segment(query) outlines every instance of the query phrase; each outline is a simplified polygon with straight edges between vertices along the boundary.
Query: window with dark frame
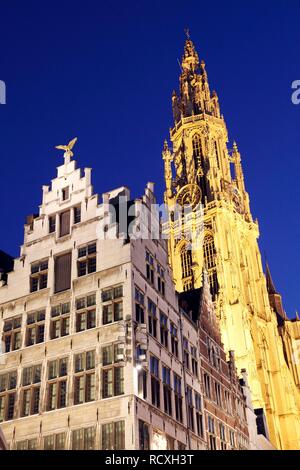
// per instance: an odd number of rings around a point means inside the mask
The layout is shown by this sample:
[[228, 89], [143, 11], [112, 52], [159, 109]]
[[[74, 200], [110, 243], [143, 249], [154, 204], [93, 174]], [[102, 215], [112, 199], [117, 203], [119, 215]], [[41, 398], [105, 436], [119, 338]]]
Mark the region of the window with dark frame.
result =
[[76, 300], [76, 332], [79, 332], [96, 327], [96, 293], [89, 295], [85, 297], [82, 297]]
[[101, 445], [102, 450], [125, 450], [125, 421], [120, 421], [112, 422], [103, 424], [101, 429], [102, 433], [102, 447]]
[[74, 403], [75, 405], [84, 403], [94, 401], [96, 397], [95, 355], [95, 351], [93, 350], [85, 352], [74, 355]]
[[0, 422], [11, 420], [14, 418], [15, 406], [16, 399], [17, 377], [17, 370], [9, 372], [0, 375]]
[[66, 433], [62, 432], [63, 433], [51, 434], [53, 435], [44, 436], [43, 441], [43, 450], [65, 450], [66, 444]]
[[157, 265], [157, 285], [158, 291], [163, 295], [161, 296], [165, 296], [165, 282], [164, 278], [165, 276], [165, 272], [163, 268], [158, 264]]
[[182, 400], [182, 383], [181, 379], [177, 374], [173, 373], [174, 384], [174, 388], [175, 408], [175, 414], [176, 420], [182, 423], [183, 421]]
[[32, 264], [31, 265], [30, 286], [30, 291], [31, 293], [47, 288], [48, 278], [48, 259], [42, 261], [36, 262]]
[[52, 233], [56, 232], [56, 215], [52, 215], [54, 216], [49, 216], [49, 233]]
[[22, 378], [21, 401], [21, 416], [23, 417], [39, 413], [40, 403], [41, 374], [42, 365], [40, 364], [33, 366], [23, 368]]
[[152, 405], [158, 407], [156, 408], [160, 408], [160, 390], [159, 369], [159, 361], [156, 357], [152, 356], [150, 356], [150, 363], [151, 385], [151, 399]]
[[44, 341], [45, 321], [45, 309], [40, 311], [27, 314], [26, 331], [26, 339], [25, 346], [31, 346], [40, 343]]
[[194, 433], [194, 416], [193, 397], [193, 392], [191, 387], [187, 386], [186, 395], [188, 411], [188, 426]]
[[160, 312], [160, 340], [162, 345], [168, 349], [168, 338], [169, 334], [168, 325], [168, 319], [166, 315], [164, 313]]
[[65, 201], [69, 199], [69, 187], [66, 187], [62, 189], [62, 200]]
[[178, 354], [178, 328], [172, 323], [170, 323], [170, 327], [171, 345], [171, 350], [173, 355], [177, 358], [179, 357]]
[[188, 369], [190, 369], [190, 362], [189, 347], [189, 343], [187, 339], [188, 338], [183, 337], [183, 346], [184, 362], [184, 366]]
[[72, 450], [94, 450], [95, 446], [96, 430], [94, 426], [91, 426], [91, 427], [72, 430], [71, 446]]
[[149, 425], [143, 421], [141, 420], [139, 420], [139, 449], [142, 450], [150, 450], [149, 427]]
[[3, 338], [5, 350], [5, 353], [12, 351], [17, 350], [21, 348], [21, 331], [22, 317], [20, 316], [14, 318], [5, 320], [3, 330]]
[[108, 398], [124, 394], [124, 366], [121, 364], [124, 360], [124, 346], [120, 343], [115, 343], [102, 347], [102, 398]]
[[148, 298], [148, 330], [151, 335], [156, 338], [157, 336], [157, 319], [156, 314], [157, 316], [156, 310], [156, 306], [152, 300]]
[[78, 277], [80, 277], [96, 272], [97, 268], [97, 246], [96, 241], [87, 245], [78, 248], [78, 259], [77, 263]]
[[119, 321], [123, 319], [123, 302], [122, 298], [123, 296], [123, 286], [116, 286], [102, 290], [102, 321], [103, 325]]
[[141, 324], [144, 324], [145, 322], [145, 316], [144, 307], [145, 297], [143, 293], [139, 288], [135, 287], [135, 309], [136, 321]]
[[67, 406], [67, 387], [68, 365], [68, 359], [69, 358], [65, 357], [48, 362], [47, 401], [47, 411], [63, 408]]
[[51, 307], [50, 333], [50, 339], [56, 339], [70, 334], [70, 304], [68, 301], [67, 303], [59, 304]]
[[74, 224], [77, 224], [81, 222], [81, 207], [79, 206], [75, 207], [74, 206], [73, 212], [74, 220]]
[[202, 402], [201, 396], [199, 393], [195, 392], [195, 402], [196, 418], [197, 434], [201, 437], [203, 438], [204, 434], [203, 425], [203, 421]]
[[172, 398], [171, 377], [171, 372], [169, 368], [165, 366], [163, 366], [162, 371], [163, 386], [164, 406], [164, 410], [168, 415], [172, 416]]
[[154, 285], [154, 258], [152, 254], [147, 250], [146, 251], [146, 277], [149, 282], [153, 285]]

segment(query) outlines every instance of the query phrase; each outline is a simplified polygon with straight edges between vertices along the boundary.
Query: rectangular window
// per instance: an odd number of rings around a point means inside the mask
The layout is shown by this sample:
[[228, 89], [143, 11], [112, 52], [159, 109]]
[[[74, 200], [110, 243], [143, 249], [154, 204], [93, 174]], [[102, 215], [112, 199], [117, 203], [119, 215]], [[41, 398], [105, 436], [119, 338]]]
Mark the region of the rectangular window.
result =
[[198, 377], [198, 364], [197, 355], [197, 351], [196, 347], [192, 346], [191, 347], [191, 356], [192, 372], [194, 376]]
[[136, 321], [141, 324], [143, 324], [145, 323], [144, 304], [144, 295], [142, 291], [136, 287], [135, 288], [135, 309]]
[[49, 216], [49, 233], [54, 233], [56, 230], [56, 215], [52, 215], [54, 216]]
[[74, 362], [75, 375], [74, 380], [74, 403], [75, 405], [87, 402], [94, 401], [96, 397], [95, 355], [95, 351], [89, 351], [82, 353], [75, 355]]
[[174, 388], [175, 408], [175, 412], [176, 420], [180, 422], [184, 421], [183, 420], [182, 403], [182, 392], [181, 379], [178, 375], [174, 373], [173, 375], [174, 379]]
[[117, 286], [112, 288], [106, 289], [102, 291], [102, 303], [103, 325], [108, 324], [114, 322], [119, 321], [123, 319], [123, 299], [122, 301], [123, 293], [123, 286]]
[[0, 422], [14, 419], [15, 402], [16, 398], [17, 376], [17, 371], [12, 371], [7, 373], [0, 375]]
[[43, 449], [46, 450], [65, 450], [66, 437], [66, 433], [59, 433], [57, 434], [49, 435], [44, 437], [43, 442]]
[[64, 201], [69, 199], [69, 187], [66, 187], [62, 189], [62, 200]]
[[103, 398], [107, 398], [124, 394], [124, 367], [119, 364], [124, 361], [124, 349], [122, 344], [117, 343], [106, 346], [102, 348], [102, 379], [103, 389], [102, 394]]
[[74, 224], [77, 224], [81, 222], [81, 207], [79, 206], [80, 207], [75, 207], [74, 210]]
[[67, 406], [67, 386], [68, 364], [68, 358], [63, 358], [48, 362], [48, 377], [47, 388], [48, 392], [47, 405], [47, 409], [48, 411], [56, 409], [63, 408]]
[[61, 292], [67, 290], [71, 289], [71, 273], [72, 257], [72, 253], [70, 252], [55, 258], [55, 293]]
[[125, 450], [125, 421], [118, 421], [116, 422], [107, 423], [102, 425], [102, 450]]
[[171, 350], [173, 355], [178, 358], [178, 330], [176, 326], [172, 323], [170, 323], [170, 327], [171, 345]]
[[187, 387], [187, 391], [186, 396], [187, 400], [188, 412], [188, 426], [194, 433], [194, 417], [193, 398], [193, 392], [191, 388], [189, 387]]
[[216, 403], [220, 406], [222, 406], [221, 393], [221, 387], [219, 383], [215, 382], [214, 386], [215, 390], [215, 399]]
[[78, 259], [77, 263], [78, 277], [80, 277], [96, 272], [97, 268], [97, 248], [96, 241], [87, 245], [83, 246], [78, 249]]
[[162, 370], [163, 386], [164, 406], [164, 410], [168, 415], [172, 416], [172, 399], [171, 378], [171, 373], [170, 369], [164, 366], [163, 366]]
[[76, 332], [82, 331], [96, 327], [96, 294], [91, 294], [76, 300]]
[[158, 263], [157, 266], [157, 285], [158, 291], [163, 295], [161, 296], [165, 296], [165, 289], [164, 270]]
[[148, 281], [153, 285], [154, 283], [154, 259], [150, 252], [146, 250], [146, 276]]
[[148, 424], [141, 420], [139, 420], [139, 446], [140, 450], [150, 450], [149, 428]]
[[70, 304], [68, 301], [67, 303], [59, 304], [51, 308], [50, 332], [50, 339], [54, 339], [68, 335], [70, 332]]
[[42, 261], [36, 262], [31, 265], [30, 286], [30, 293], [47, 288], [48, 278], [48, 260], [44, 260]]
[[157, 325], [156, 310], [156, 306], [151, 299], [148, 298], [148, 328], [149, 332], [152, 336], [156, 338], [157, 336]]
[[202, 406], [202, 402], [200, 394], [199, 395], [196, 391], [195, 393], [195, 402], [196, 418], [197, 434], [201, 437], [203, 437], [204, 433], [203, 432], [203, 425]]
[[187, 338], [184, 337], [183, 339], [184, 357], [184, 364], [187, 369], [191, 368], [190, 367], [189, 352], [189, 344]]
[[215, 426], [214, 419], [209, 416], [208, 417], [208, 424], [209, 442], [209, 449], [212, 450], [216, 450], [216, 441], [215, 430]]
[[40, 343], [44, 341], [45, 319], [45, 311], [44, 310], [32, 313], [27, 315], [26, 336], [26, 346], [29, 346]]
[[210, 376], [208, 374], [204, 373], [204, 385], [205, 393], [208, 398], [211, 398], [211, 393]]
[[72, 450], [94, 450], [95, 448], [95, 439], [96, 435], [95, 428], [94, 426], [82, 429], [77, 429], [72, 431]]
[[147, 399], [147, 389], [148, 375], [146, 370], [142, 369], [138, 371], [138, 391], [139, 397], [145, 400]]
[[166, 315], [161, 312], [160, 313], [160, 334], [161, 344], [164, 346], [168, 349], [168, 337], [169, 333], [168, 328], [168, 319]]
[[17, 350], [21, 348], [21, 329], [22, 317], [20, 316], [15, 318], [9, 319], [4, 321], [3, 334], [4, 348], [4, 352], [7, 353], [11, 351]]
[[34, 366], [23, 368], [22, 380], [21, 401], [22, 399], [21, 408], [21, 416], [27, 416], [39, 413], [40, 395], [41, 379], [41, 372], [42, 368], [41, 364], [39, 364]]
[[160, 390], [159, 369], [159, 360], [153, 356], [150, 356], [150, 362], [151, 384], [151, 399], [152, 405], [157, 406], [155, 407], [160, 408]]
[[17, 442], [17, 450], [37, 450], [37, 440], [36, 438], [34, 439], [25, 440]]
[[70, 210], [63, 212], [60, 215], [60, 237], [62, 237], [70, 234]]

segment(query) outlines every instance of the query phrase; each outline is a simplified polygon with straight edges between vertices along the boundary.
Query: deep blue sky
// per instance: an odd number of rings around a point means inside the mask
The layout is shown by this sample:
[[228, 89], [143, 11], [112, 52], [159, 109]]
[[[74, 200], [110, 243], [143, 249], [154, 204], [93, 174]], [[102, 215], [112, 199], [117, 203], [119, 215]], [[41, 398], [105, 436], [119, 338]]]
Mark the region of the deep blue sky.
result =
[[92, 166], [95, 191], [100, 193], [124, 184], [131, 187], [135, 195], [141, 193], [147, 181], [156, 181], [158, 195], [162, 197], [163, 187], [162, 145], [172, 123], [170, 96], [173, 88], [178, 86], [179, 67], [176, 58], [181, 58], [185, 38], [183, 30], [188, 26], [201, 59], [205, 59], [211, 88], [217, 90], [231, 140], [236, 139], [242, 154], [246, 183], [250, 195], [252, 212], [260, 221], [262, 252], [266, 251], [275, 283], [284, 296], [285, 307], [290, 316], [300, 306], [299, 279], [300, 253], [299, 192], [300, 152], [299, 145], [300, 107], [291, 104], [291, 81], [300, 79], [299, 58], [300, 30], [300, 1], [293, 0], [259, 1], [125, 1], [104, 2], [87, 0], [83, 2], [65, 1], [0, 1], [0, 78], [7, 84], [7, 105], [0, 107], [0, 154], [1, 162], [0, 183], [1, 217], [0, 248], [18, 256], [23, 234], [24, 217], [36, 211], [41, 201], [41, 185], [49, 183], [62, 159], [55, 146], [77, 136], [76, 157], [80, 166]]

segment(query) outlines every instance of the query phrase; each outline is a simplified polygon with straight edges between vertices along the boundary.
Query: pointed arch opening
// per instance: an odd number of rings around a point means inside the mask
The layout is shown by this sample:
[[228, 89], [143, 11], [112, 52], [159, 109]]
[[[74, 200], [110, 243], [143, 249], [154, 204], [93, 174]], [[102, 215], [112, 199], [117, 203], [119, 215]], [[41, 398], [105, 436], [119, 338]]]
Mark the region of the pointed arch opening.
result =
[[185, 244], [182, 248], [180, 252], [180, 253], [182, 276], [183, 287], [184, 291], [187, 291], [193, 288], [193, 281], [192, 260], [192, 252], [189, 248], [188, 244]]

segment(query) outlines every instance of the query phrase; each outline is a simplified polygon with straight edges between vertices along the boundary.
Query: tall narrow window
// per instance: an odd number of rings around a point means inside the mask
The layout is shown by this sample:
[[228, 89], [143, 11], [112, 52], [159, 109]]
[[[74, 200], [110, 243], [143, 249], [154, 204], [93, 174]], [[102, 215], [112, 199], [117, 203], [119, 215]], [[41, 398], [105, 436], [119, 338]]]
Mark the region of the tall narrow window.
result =
[[19, 349], [20, 349], [21, 345], [21, 325], [22, 317], [17, 317], [7, 320], [5, 320], [3, 330], [3, 337], [5, 348], [5, 353]]
[[14, 416], [15, 402], [16, 398], [17, 376], [17, 371], [13, 371], [8, 373], [2, 374], [0, 376], [0, 422], [8, 420], [12, 420]]
[[152, 336], [156, 338], [157, 336], [157, 319], [156, 314], [157, 316], [156, 310], [156, 306], [151, 299], [148, 298], [148, 328], [149, 332]]
[[67, 358], [63, 358], [56, 360], [48, 362], [48, 382], [47, 386], [48, 392], [47, 406], [47, 410], [53, 410], [59, 408], [63, 408], [67, 406], [67, 382], [68, 366], [68, 362]]
[[82, 353], [75, 355], [74, 366], [75, 371], [74, 386], [74, 403], [75, 405], [87, 402], [94, 401], [95, 399], [96, 384], [95, 379], [95, 351], [87, 351], [89, 352]]
[[203, 151], [201, 139], [199, 135], [197, 133], [193, 138], [192, 142], [193, 150], [193, 155], [196, 167], [197, 168], [201, 166], [203, 158]]
[[72, 256], [71, 252], [60, 256], [56, 257], [55, 262], [55, 293], [61, 292], [70, 289], [71, 285], [71, 268]]
[[188, 415], [188, 425], [190, 429], [194, 432], [194, 417], [193, 398], [193, 393], [191, 388], [189, 387], [187, 387], [187, 397]]
[[81, 222], [81, 207], [79, 206], [80, 207], [75, 207], [74, 210], [74, 224], [77, 224]]
[[139, 444], [140, 450], [150, 450], [149, 428], [148, 424], [141, 420], [139, 420]]
[[88, 274], [96, 272], [97, 268], [97, 246], [96, 241], [85, 246], [80, 247], [78, 250], [78, 260], [77, 265], [78, 273], [78, 277], [84, 276]]
[[216, 140], [214, 142], [215, 153], [217, 165], [220, 170], [220, 162], [219, 157], [218, 144]]
[[170, 323], [170, 327], [171, 345], [171, 350], [173, 355], [178, 358], [178, 330], [176, 326], [172, 323]]
[[62, 189], [62, 200], [64, 201], [69, 199], [69, 187], [66, 187]]
[[175, 416], [177, 421], [181, 422], [183, 421], [182, 402], [182, 388], [181, 379], [178, 375], [174, 373], [173, 378], [174, 376], [174, 388], [175, 408]]
[[163, 386], [164, 406], [164, 412], [171, 416], [172, 414], [172, 400], [171, 377], [171, 373], [170, 369], [164, 366], [163, 367], [162, 372], [163, 382]]
[[40, 394], [41, 378], [41, 371], [42, 367], [41, 364], [38, 365], [24, 368], [22, 378], [22, 388], [21, 397], [22, 397], [21, 414], [23, 416], [27, 416], [39, 413]]
[[34, 312], [27, 315], [26, 336], [26, 343], [25, 341], [26, 346], [31, 346], [40, 343], [44, 341], [45, 319], [45, 312], [43, 309], [42, 311]]
[[153, 356], [150, 356], [150, 362], [151, 384], [151, 397], [152, 405], [157, 406], [155, 407], [160, 408], [160, 390], [159, 369], [159, 360]]
[[70, 232], [70, 212], [69, 210], [60, 214], [60, 237], [62, 237], [69, 234]]
[[50, 334], [50, 339], [55, 339], [64, 336], [68, 335], [70, 331], [70, 302], [62, 304], [59, 304], [51, 308]]
[[122, 320], [123, 318], [123, 286], [116, 286], [102, 291], [102, 302], [103, 324], [107, 324]]
[[215, 299], [218, 292], [218, 284], [216, 266], [216, 251], [213, 238], [210, 234], [204, 237], [203, 251], [204, 249], [204, 263], [208, 273], [209, 282], [210, 284], [210, 288], [213, 300]]
[[56, 230], [56, 217], [54, 214], [53, 216], [49, 216], [49, 233], [54, 233]]
[[47, 288], [48, 276], [48, 260], [44, 260], [42, 261], [36, 262], [31, 265], [30, 286], [30, 292], [34, 292]]
[[76, 332], [78, 332], [93, 328], [96, 326], [96, 294], [91, 294], [86, 297], [81, 298], [76, 300]]
[[102, 348], [102, 363], [103, 367], [102, 372], [103, 394], [103, 398], [107, 398], [124, 394], [124, 366], [120, 364], [124, 361], [124, 349], [121, 344], [117, 343], [115, 344], [109, 345]]
[[184, 248], [181, 252], [181, 261], [182, 275], [183, 279], [185, 279], [192, 276], [192, 254], [191, 250], [190, 250], [185, 247]]
[[151, 284], [154, 284], [154, 257], [146, 249], [146, 276], [148, 280], [149, 280]]
[[142, 291], [139, 288], [135, 287], [135, 307], [136, 321], [139, 323], [143, 324], [145, 323], [144, 304], [144, 295]]

